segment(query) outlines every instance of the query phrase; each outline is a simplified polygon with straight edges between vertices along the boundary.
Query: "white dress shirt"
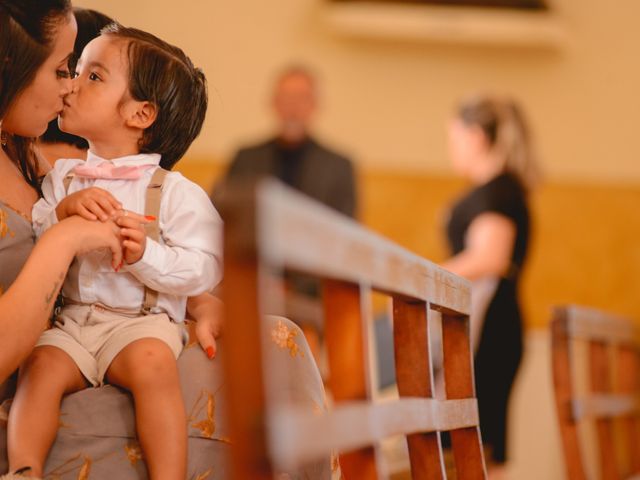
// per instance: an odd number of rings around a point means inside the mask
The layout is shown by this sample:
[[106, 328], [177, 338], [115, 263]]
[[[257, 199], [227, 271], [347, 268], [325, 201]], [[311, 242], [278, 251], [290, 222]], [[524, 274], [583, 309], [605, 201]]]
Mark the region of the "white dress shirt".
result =
[[[111, 264], [111, 252], [104, 249], [95, 251], [76, 257], [69, 270], [63, 286], [63, 295], [73, 301], [90, 304], [101, 303], [112, 308], [139, 309], [143, 304], [144, 284], [160, 293], [154, 313], [166, 311], [173, 320], [179, 322], [184, 320], [187, 298], [210, 290], [222, 279], [222, 221], [207, 195], [200, 187], [176, 172], [169, 172], [164, 181], [159, 214], [161, 241], [157, 242], [147, 237], [145, 250], [141, 259], [130, 266], [125, 263], [119, 272], [115, 272]], [[116, 166], [149, 166], [138, 180], [100, 179], [75, 176], [69, 187], [68, 194], [90, 187], [99, 187], [110, 192], [129, 211], [144, 214], [146, 191], [153, 173], [161, 158], [159, 154], [139, 154], [110, 160]], [[75, 166], [85, 163], [78, 159], [59, 159], [42, 184], [43, 197], [35, 205], [32, 213], [34, 228], [38, 237], [48, 228], [58, 221], [55, 208], [66, 195], [63, 180]], [[105, 161], [89, 151], [86, 166], [96, 166]]]

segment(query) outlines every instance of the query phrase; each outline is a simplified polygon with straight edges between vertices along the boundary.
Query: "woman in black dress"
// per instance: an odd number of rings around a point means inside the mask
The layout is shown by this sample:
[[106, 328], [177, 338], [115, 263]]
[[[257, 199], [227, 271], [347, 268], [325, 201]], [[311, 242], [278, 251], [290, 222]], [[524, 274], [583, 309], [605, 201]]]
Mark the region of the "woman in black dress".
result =
[[[455, 170], [473, 184], [472, 188], [453, 206], [447, 228], [447, 234], [453, 256], [443, 265], [448, 269], [475, 282], [489, 282], [493, 285], [486, 308], [481, 315], [479, 341], [475, 355], [475, 376], [483, 443], [490, 449], [489, 472], [492, 479], [505, 478], [507, 407], [513, 383], [521, 360], [523, 347], [522, 322], [518, 298], [518, 287], [521, 270], [526, 256], [530, 230], [527, 194], [535, 178], [535, 168], [526, 124], [517, 106], [509, 100], [489, 97], [478, 97], [462, 103], [450, 125], [449, 134], [450, 153]], [[478, 293], [474, 285], [474, 294]]]

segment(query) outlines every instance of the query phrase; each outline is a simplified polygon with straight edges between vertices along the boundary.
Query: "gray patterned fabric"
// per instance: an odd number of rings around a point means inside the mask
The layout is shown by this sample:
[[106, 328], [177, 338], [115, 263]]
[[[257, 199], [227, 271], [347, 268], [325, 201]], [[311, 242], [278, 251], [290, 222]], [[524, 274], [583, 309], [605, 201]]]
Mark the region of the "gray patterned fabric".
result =
[[[140, 447], [135, 438], [134, 414], [131, 397], [128, 393], [113, 386], [106, 386], [99, 388], [90, 388], [68, 396], [63, 401], [60, 421], [61, 427], [46, 464], [45, 480], [71, 480], [102, 479], [135, 480], [148, 478]], [[222, 376], [222, 358], [224, 354], [224, 339], [220, 339], [217, 357], [210, 361], [197, 344], [191, 343], [185, 350], [178, 361], [189, 424], [189, 448], [188, 479], [215, 480], [227, 478], [226, 455], [232, 443], [225, 421], [224, 383]], [[265, 344], [270, 352], [288, 365], [289, 397], [298, 404], [307, 405], [312, 411], [325, 410], [324, 390], [309, 348], [299, 328], [287, 319], [280, 317], [266, 317]], [[324, 479], [341, 478], [338, 463], [333, 457], [316, 463], [299, 472], [289, 472], [289, 479]], [[6, 421], [11, 399], [5, 399], [0, 410], [0, 472], [7, 472], [6, 443]]]
[[34, 246], [35, 240], [35, 236], [30, 221], [25, 217], [9, 207], [0, 201], [0, 296], [11, 285], [19, 273]]

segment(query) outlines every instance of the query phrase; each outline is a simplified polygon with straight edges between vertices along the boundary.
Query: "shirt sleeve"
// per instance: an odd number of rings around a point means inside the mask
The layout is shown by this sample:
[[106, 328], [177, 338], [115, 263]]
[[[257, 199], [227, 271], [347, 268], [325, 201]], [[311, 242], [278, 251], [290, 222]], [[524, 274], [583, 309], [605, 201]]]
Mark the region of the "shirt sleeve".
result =
[[163, 190], [159, 218], [162, 242], [157, 242], [147, 237], [145, 252], [139, 262], [123, 267], [147, 286], [161, 293], [182, 296], [194, 296], [212, 289], [219, 283], [222, 277], [222, 220], [204, 191], [198, 186], [176, 173], [171, 173], [166, 178]]
[[54, 167], [46, 174], [41, 187], [43, 196], [37, 201], [32, 210], [32, 222], [37, 239], [49, 228], [58, 222], [56, 208], [62, 199], [66, 197], [67, 193], [64, 186], [64, 179], [70, 170], [83, 161], [74, 159], [66, 160], [61, 159], [55, 162]]

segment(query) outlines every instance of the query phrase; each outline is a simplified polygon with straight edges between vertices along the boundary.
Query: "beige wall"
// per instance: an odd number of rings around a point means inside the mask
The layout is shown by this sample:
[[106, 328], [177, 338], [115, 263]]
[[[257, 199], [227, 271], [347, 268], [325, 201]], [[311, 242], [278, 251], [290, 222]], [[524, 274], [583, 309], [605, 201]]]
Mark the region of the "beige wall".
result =
[[460, 186], [442, 173], [448, 171], [443, 124], [457, 98], [478, 87], [511, 92], [521, 97], [531, 115], [545, 167], [551, 180], [534, 198], [536, 229], [524, 293], [528, 325], [545, 326], [551, 304], [565, 302], [586, 303], [640, 317], [635, 295], [626, 285], [639, 275], [640, 259], [636, 245], [640, 229], [635, 213], [640, 183], [640, 105], [635, 85], [640, 85], [640, 62], [637, 58], [640, 31], [635, 24], [640, 16], [640, 3], [636, 0], [581, 0], [555, 0], [556, 17], [568, 37], [560, 49], [466, 46], [356, 39], [339, 35], [327, 25], [323, 0], [192, 0], [184, 3], [161, 0], [84, 0], [75, 3], [103, 10], [127, 24], [140, 26], [180, 45], [204, 68], [210, 80], [211, 106], [205, 132], [191, 150], [191, 161], [200, 160], [190, 175], [207, 187], [235, 146], [268, 132], [270, 121], [267, 105], [270, 75], [285, 61], [306, 58], [324, 73], [325, 106], [318, 129], [340, 147], [354, 154], [360, 167], [362, 221], [410, 249], [439, 262], [444, 256], [441, 229], [434, 212], [443, 210]]
[[[530, 251], [521, 286], [523, 312], [527, 327], [547, 328], [552, 307], [560, 304], [575, 303], [588, 305], [631, 317], [640, 324], [640, 307], [635, 286], [640, 266], [640, 250], [637, 245], [640, 234], [640, 215], [636, 214], [640, 199], [640, 185], [602, 185], [563, 181], [548, 182], [532, 196], [533, 228]], [[465, 187], [461, 180], [448, 175], [415, 174], [399, 173], [391, 170], [361, 169], [359, 176], [359, 216], [362, 223], [409, 250], [438, 263], [446, 258], [447, 250], [443, 227], [449, 206]], [[207, 160], [192, 159], [179, 164], [178, 170], [208, 190], [222, 173], [220, 165]]]
[[561, 50], [530, 48], [451, 46], [414, 42], [352, 39], [338, 34], [325, 22], [323, 0], [190, 0], [182, 3], [165, 0], [80, 0], [75, 3], [102, 10], [128, 24], [145, 28], [183, 47], [208, 74], [211, 93], [211, 107], [204, 133], [191, 151], [200, 157], [227, 158], [237, 144], [267, 133], [270, 123], [267, 107], [269, 80], [280, 64], [297, 58], [311, 62], [325, 77], [325, 106], [318, 130], [340, 148], [353, 154], [361, 165], [436, 173], [447, 169], [443, 124], [457, 98], [476, 89], [510, 92], [521, 98], [532, 118], [546, 170], [553, 179], [640, 182], [640, 147], [636, 141], [640, 104], [636, 88], [640, 83], [640, 63], [637, 59], [640, 31], [635, 24], [640, 16], [640, 3], [635, 0], [581, 0], [555, 0], [557, 17], [569, 38]]

